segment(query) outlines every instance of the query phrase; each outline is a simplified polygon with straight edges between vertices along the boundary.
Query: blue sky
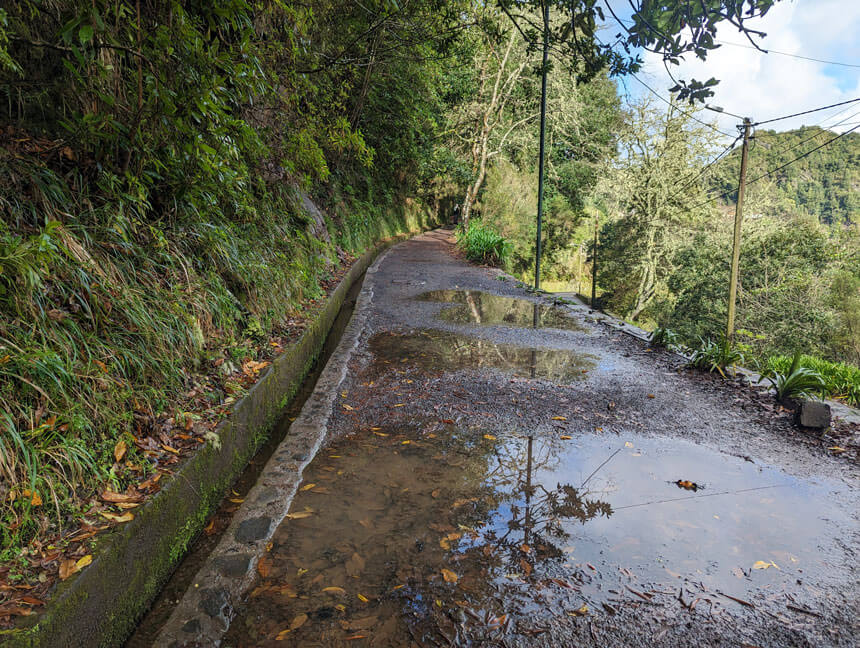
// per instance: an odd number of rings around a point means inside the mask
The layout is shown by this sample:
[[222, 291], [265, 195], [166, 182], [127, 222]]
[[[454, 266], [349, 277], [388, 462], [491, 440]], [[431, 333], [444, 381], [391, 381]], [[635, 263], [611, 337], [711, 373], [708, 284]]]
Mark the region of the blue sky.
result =
[[[717, 41], [726, 44], [710, 54], [704, 63], [693, 58], [672, 70], [677, 78], [706, 80], [712, 76], [720, 79], [715, 96], [708, 102], [738, 115], [749, 116], [759, 121], [860, 97], [860, 67], [846, 67], [798, 59], [774, 53], [764, 54], [740, 45], [750, 44], [731, 24], [718, 29]], [[749, 22], [749, 26], [769, 34], [759, 43], [763, 48], [819, 59], [860, 65], [860, 0], [785, 0], [777, 3], [764, 18]], [[814, 124], [829, 127], [847, 119], [833, 130], [844, 131], [860, 122], [860, 102], [776, 123], [767, 127], [783, 130]], [[638, 75], [666, 98], [672, 83], [659, 56], [646, 53], [644, 69]], [[734, 132], [738, 118], [708, 112], [723, 131]], [[627, 79], [626, 87], [634, 97], [649, 92], [632, 79]], [[630, 15], [629, 5], [622, 0], [610, 0], [621, 17]]]

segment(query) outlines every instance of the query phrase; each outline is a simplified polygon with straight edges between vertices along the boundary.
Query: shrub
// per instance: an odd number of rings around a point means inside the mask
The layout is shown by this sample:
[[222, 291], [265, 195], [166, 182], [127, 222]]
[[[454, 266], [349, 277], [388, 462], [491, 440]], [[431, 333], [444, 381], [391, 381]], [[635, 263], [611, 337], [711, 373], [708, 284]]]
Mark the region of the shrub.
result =
[[[810, 355], [800, 355], [798, 364], [815, 372], [821, 377], [823, 384], [818, 393], [840, 399], [853, 406], [860, 406], [860, 368], [848, 364], [830, 362]], [[767, 372], [787, 373], [795, 358], [787, 356], [774, 356], [768, 359]]]
[[700, 347], [694, 352], [689, 365], [694, 368], [710, 372], [718, 372], [725, 377], [724, 368], [733, 365], [745, 362], [745, 358], [742, 352], [734, 348], [725, 340], [717, 342], [710, 338], [706, 339], [700, 338]]
[[776, 392], [776, 396], [779, 401], [802, 398], [821, 393], [826, 385], [822, 377], [818, 372], [800, 365], [801, 355], [798, 351], [793, 357], [786, 371], [782, 372], [770, 368], [763, 376], [761, 380], [768, 380]]
[[457, 235], [458, 245], [464, 252], [470, 261], [503, 267], [507, 265], [510, 252], [510, 244], [506, 239], [493, 229], [485, 225], [479, 219], [472, 219], [466, 228], [459, 228]]

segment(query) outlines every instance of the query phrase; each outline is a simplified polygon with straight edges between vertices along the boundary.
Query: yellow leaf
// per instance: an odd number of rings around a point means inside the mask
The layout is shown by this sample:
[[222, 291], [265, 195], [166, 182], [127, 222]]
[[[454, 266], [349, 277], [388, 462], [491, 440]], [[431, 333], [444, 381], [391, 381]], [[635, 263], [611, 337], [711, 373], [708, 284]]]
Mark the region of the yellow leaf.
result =
[[345, 403], [341, 405], [343, 406], [343, 408], [349, 411], [353, 411], [354, 409], [353, 407]]
[[554, 416], [553, 415], [552, 420], [559, 421], [565, 421], [567, 420], [566, 417], [562, 416]]
[[228, 502], [229, 501], [233, 503], [240, 504], [244, 502], [244, 499], [242, 498], [229, 498]]
[[345, 612], [346, 607], [342, 604], [338, 604], [334, 606], [335, 608], [336, 609], [342, 612]]
[[562, 440], [571, 440], [572, 438], [571, 436], [567, 435], [561, 435], [560, 438]]
[[570, 616], [584, 616], [588, 614], [588, 608], [586, 604], [583, 604], [580, 608], [574, 611], [569, 611], [567, 614]]
[[444, 568], [441, 571], [444, 580], [447, 582], [453, 583], [458, 581], [458, 575], [454, 572], [448, 569]]
[[308, 619], [308, 615], [303, 613], [296, 616], [292, 621], [290, 625], [290, 630], [295, 630], [302, 626]]
[[770, 567], [774, 567], [778, 569], [778, 566], [774, 562], [770, 561], [768, 562], [759, 560], [754, 563], [752, 567], [754, 569], [766, 569]]
[[841, 453], [846, 452], [846, 449], [839, 446], [832, 446], [827, 449], [835, 453]]
[[311, 489], [315, 487], [317, 485], [314, 483], [309, 483], [299, 489], [301, 490], [299, 491], [306, 491]]
[[113, 453], [116, 462], [120, 462], [125, 455], [127, 451], [127, 445], [125, 441], [121, 439], [116, 444]]
[[378, 432], [375, 431], [374, 434], [381, 437], [385, 437], [390, 436], [386, 433]]
[[343, 588], [335, 586], [329, 586], [322, 589], [322, 592], [328, 593], [341, 594], [346, 594], [346, 592]]
[[400, 443], [403, 445], [407, 445], [411, 443], [411, 441], [409, 440], [405, 440]]
[[359, 600], [365, 603], [369, 603], [369, 599], [365, 596], [363, 594], [359, 593], [357, 596]]
[[312, 512], [300, 512], [288, 514], [286, 518], [291, 520], [309, 518], [312, 514]]
[[76, 571], [81, 569], [91, 564], [93, 560], [92, 555], [86, 555], [76, 561], [75, 565]]
[[399, 403], [392, 406], [395, 408], [402, 407], [405, 405], [403, 403]]
[[490, 434], [484, 434], [483, 437], [484, 439], [491, 440], [496, 440], [496, 437]]
[[625, 442], [625, 447], [631, 448], [634, 447], [634, 446], [635, 445], [630, 442]]
[[100, 512], [100, 515], [109, 520], [115, 522], [119, 523], [123, 523], [128, 522], [134, 519], [134, 515], [130, 512], [119, 515], [107, 512]]

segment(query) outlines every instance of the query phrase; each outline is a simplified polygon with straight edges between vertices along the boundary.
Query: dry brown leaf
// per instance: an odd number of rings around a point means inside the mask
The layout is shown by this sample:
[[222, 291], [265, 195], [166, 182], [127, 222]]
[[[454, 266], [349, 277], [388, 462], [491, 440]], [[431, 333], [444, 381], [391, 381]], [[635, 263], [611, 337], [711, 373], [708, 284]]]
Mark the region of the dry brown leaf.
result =
[[118, 523], [123, 523], [132, 521], [134, 518], [134, 516], [130, 511], [120, 515], [108, 512], [102, 511], [98, 514], [110, 521]]
[[271, 571], [271, 559], [267, 556], [263, 556], [258, 562], [256, 567], [257, 571], [262, 578], [268, 578]]
[[127, 445], [124, 440], [120, 439], [116, 444], [114, 448], [113, 453], [116, 462], [121, 461], [125, 455], [127, 451]]

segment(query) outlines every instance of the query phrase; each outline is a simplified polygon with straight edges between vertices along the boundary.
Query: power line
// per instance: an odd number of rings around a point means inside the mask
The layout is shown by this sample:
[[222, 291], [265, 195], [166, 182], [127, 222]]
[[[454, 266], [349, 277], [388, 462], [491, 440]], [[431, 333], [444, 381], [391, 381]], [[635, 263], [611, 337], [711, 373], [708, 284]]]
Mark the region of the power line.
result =
[[[832, 143], [837, 140], [860, 128], [860, 122], [856, 126], [834, 137], [820, 145], [802, 154], [790, 161], [766, 172], [745, 183], [748, 186], [783, 169]], [[693, 206], [689, 209], [695, 209], [725, 197], [734, 192], [734, 190], [729, 190]]]
[[631, 73], [630, 75], [658, 98], [669, 106], [673, 107], [683, 114], [689, 117], [695, 121], [727, 137], [735, 137], [728, 133], [727, 133], [704, 121], [699, 119], [692, 114], [681, 109], [675, 104], [664, 98], [646, 83], [639, 78], [636, 74]]
[[739, 139], [741, 139], [743, 135], [738, 135], [732, 143], [728, 145], [725, 149], [701, 169], [699, 173], [691, 180], [687, 182], [670, 196], [669, 195], [669, 201], [681, 193], [701, 178], [706, 172], [710, 168], [732, 150], [733, 150]]
[[[795, 149], [801, 146], [807, 142], [818, 137], [827, 132], [825, 128], [805, 139], [786, 148], [777, 150], [776, 153], [783, 154]], [[846, 117], [840, 121], [827, 127], [827, 129], [832, 129], [844, 124], [858, 115], [860, 115], [860, 110]], [[765, 137], [771, 136], [776, 136], [776, 134], [764, 134]], [[821, 121], [826, 121], [827, 119], [831, 119], [834, 115]], [[846, 110], [836, 113], [837, 115]]]
[[765, 49], [743, 44], [717, 40], [716, 42], [722, 45], [728, 45], [757, 51], [763, 54], [774, 54], [827, 64], [855, 68], [860, 68], [860, 64], [853, 64], [835, 61], [826, 60], [769, 49]]
[[804, 111], [784, 116], [756, 122], [752, 126], [760, 126], [760, 125], [791, 118], [819, 111], [860, 101], [860, 98], [856, 98], [851, 100], [841, 102], [822, 107]]

